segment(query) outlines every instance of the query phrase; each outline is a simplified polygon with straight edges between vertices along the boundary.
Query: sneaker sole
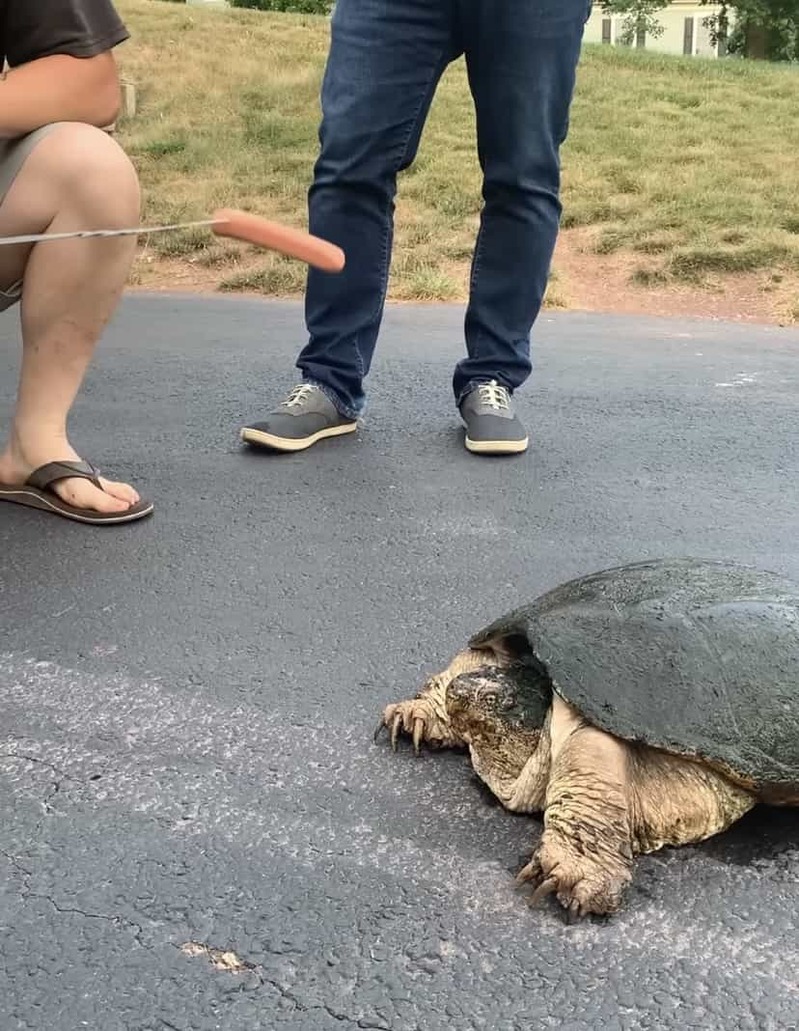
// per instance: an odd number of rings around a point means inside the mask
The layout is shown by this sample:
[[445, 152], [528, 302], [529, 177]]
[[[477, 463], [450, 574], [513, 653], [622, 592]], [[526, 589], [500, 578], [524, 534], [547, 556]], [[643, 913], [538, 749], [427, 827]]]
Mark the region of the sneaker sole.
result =
[[465, 441], [465, 445], [468, 450], [473, 453], [484, 454], [516, 454], [524, 452], [528, 448], [529, 438], [526, 437], [522, 440], [483, 440], [475, 441], [466, 436]]
[[308, 437], [298, 438], [289, 438], [281, 437], [262, 431], [246, 428], [242, 429], [240, 434], [242, 441], [265, 446], [278, 450], [294, 452], [306, 449], [322, 439], [341, 435], [355, 431], [358, 423], [349, 423], [318, 431]]

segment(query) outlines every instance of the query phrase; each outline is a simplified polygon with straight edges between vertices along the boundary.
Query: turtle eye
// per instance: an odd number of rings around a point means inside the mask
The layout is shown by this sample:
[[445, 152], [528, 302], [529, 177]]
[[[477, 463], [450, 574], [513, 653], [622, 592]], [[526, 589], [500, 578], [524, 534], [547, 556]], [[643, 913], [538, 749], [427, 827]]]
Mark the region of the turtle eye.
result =
[[485, 691], [482, 695], [482, 700], [486, 703], [490, 705], [495, 705], [497, 701], [497, 693], [494, 691], [488, 690], [490, 691]]

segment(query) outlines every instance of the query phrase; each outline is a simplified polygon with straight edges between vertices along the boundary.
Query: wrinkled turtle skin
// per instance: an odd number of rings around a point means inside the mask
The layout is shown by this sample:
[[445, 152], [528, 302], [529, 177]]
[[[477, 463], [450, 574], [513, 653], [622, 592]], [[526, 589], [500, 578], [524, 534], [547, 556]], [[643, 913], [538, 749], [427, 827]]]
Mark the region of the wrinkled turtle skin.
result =
[[635, 857], [666, 847], [700, 842], [727, 829], [758, 803], [799, 807], [799, 587], [783, 576], [730, 562], [669, 558], [602, 570], [560, 585], [483, 628], [410, 698], [385, 706], [378, 728], [387, 727], [393, 748], [400, 733], [412, 738], [414, 747], [467, 747], [474, 771], [510, 812], [543, 814], [543, 829], [528, 863], [517, 873], [516, 884], [533, 888], [531, 903], [553, 894], [570, 919], [617, 911], [633, 878]]
[[799, 586], [781, 575], [730, 562], [670, 558], [608, 569], [566, 582], [481, 629], [469, 641], [471, 648], [483, 648], [501, 639], [520, 659], [543, 665], [556, 692], [596, 726], [620, 738], [704, 761], [764, 796], [789, 797], [799, 793]]

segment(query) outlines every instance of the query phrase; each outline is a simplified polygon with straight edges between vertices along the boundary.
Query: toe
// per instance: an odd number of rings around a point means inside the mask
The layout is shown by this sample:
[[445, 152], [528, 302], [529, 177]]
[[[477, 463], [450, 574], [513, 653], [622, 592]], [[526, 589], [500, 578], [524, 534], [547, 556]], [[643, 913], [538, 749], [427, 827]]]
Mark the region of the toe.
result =
[[561, 903], [565, 909], [566, 920], [569, 925], [585, 918], [587, 914], [587, 910], [585, 910], [578, 899], [560, 899]]
[[110, 481], [100, 477], [100, 481], [103, 487], [104, 492], [123, 502], [128, 506], [135, 505], [140, 499], [140, 495], [131, 485], [121, 482]]
[[399, 736], [402, 725], [402, 713], [398, 713], [394, 715], [390, 732], [390, 736], [391, 748], [395, 753], [398, 749], [398, 744]]
[[105, 513], [123, 512], [132, 506], [130, 501], [110, 491], [100, 490], [89, 481], [82, 478], [68, 478], [54, 484], [52, 489], [68, 504], [76, 508]]
[[423, 718], [415, 717], [413, 723], [413, 729], [412, 738], [414, 751], [418, 755], [421, 750], [421, 744], [423, 740], [425, 728], [425, 721]]

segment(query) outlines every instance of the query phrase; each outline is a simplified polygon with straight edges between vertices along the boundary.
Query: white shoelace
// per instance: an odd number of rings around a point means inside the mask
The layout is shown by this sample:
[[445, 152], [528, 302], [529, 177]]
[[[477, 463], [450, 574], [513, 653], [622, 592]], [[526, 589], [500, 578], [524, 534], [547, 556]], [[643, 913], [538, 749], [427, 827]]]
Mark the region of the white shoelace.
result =
[[315, 388], [309, 384], [300, 384], [293, 389], [286, 400], [281, 405], [288, 408], [301, 405], [310, 395]]
[[495, 381], [478, 385], [479, 399], [482, 403], [496, 410], [507, 410], [509, 407], [509, 394], [506, 388]]

